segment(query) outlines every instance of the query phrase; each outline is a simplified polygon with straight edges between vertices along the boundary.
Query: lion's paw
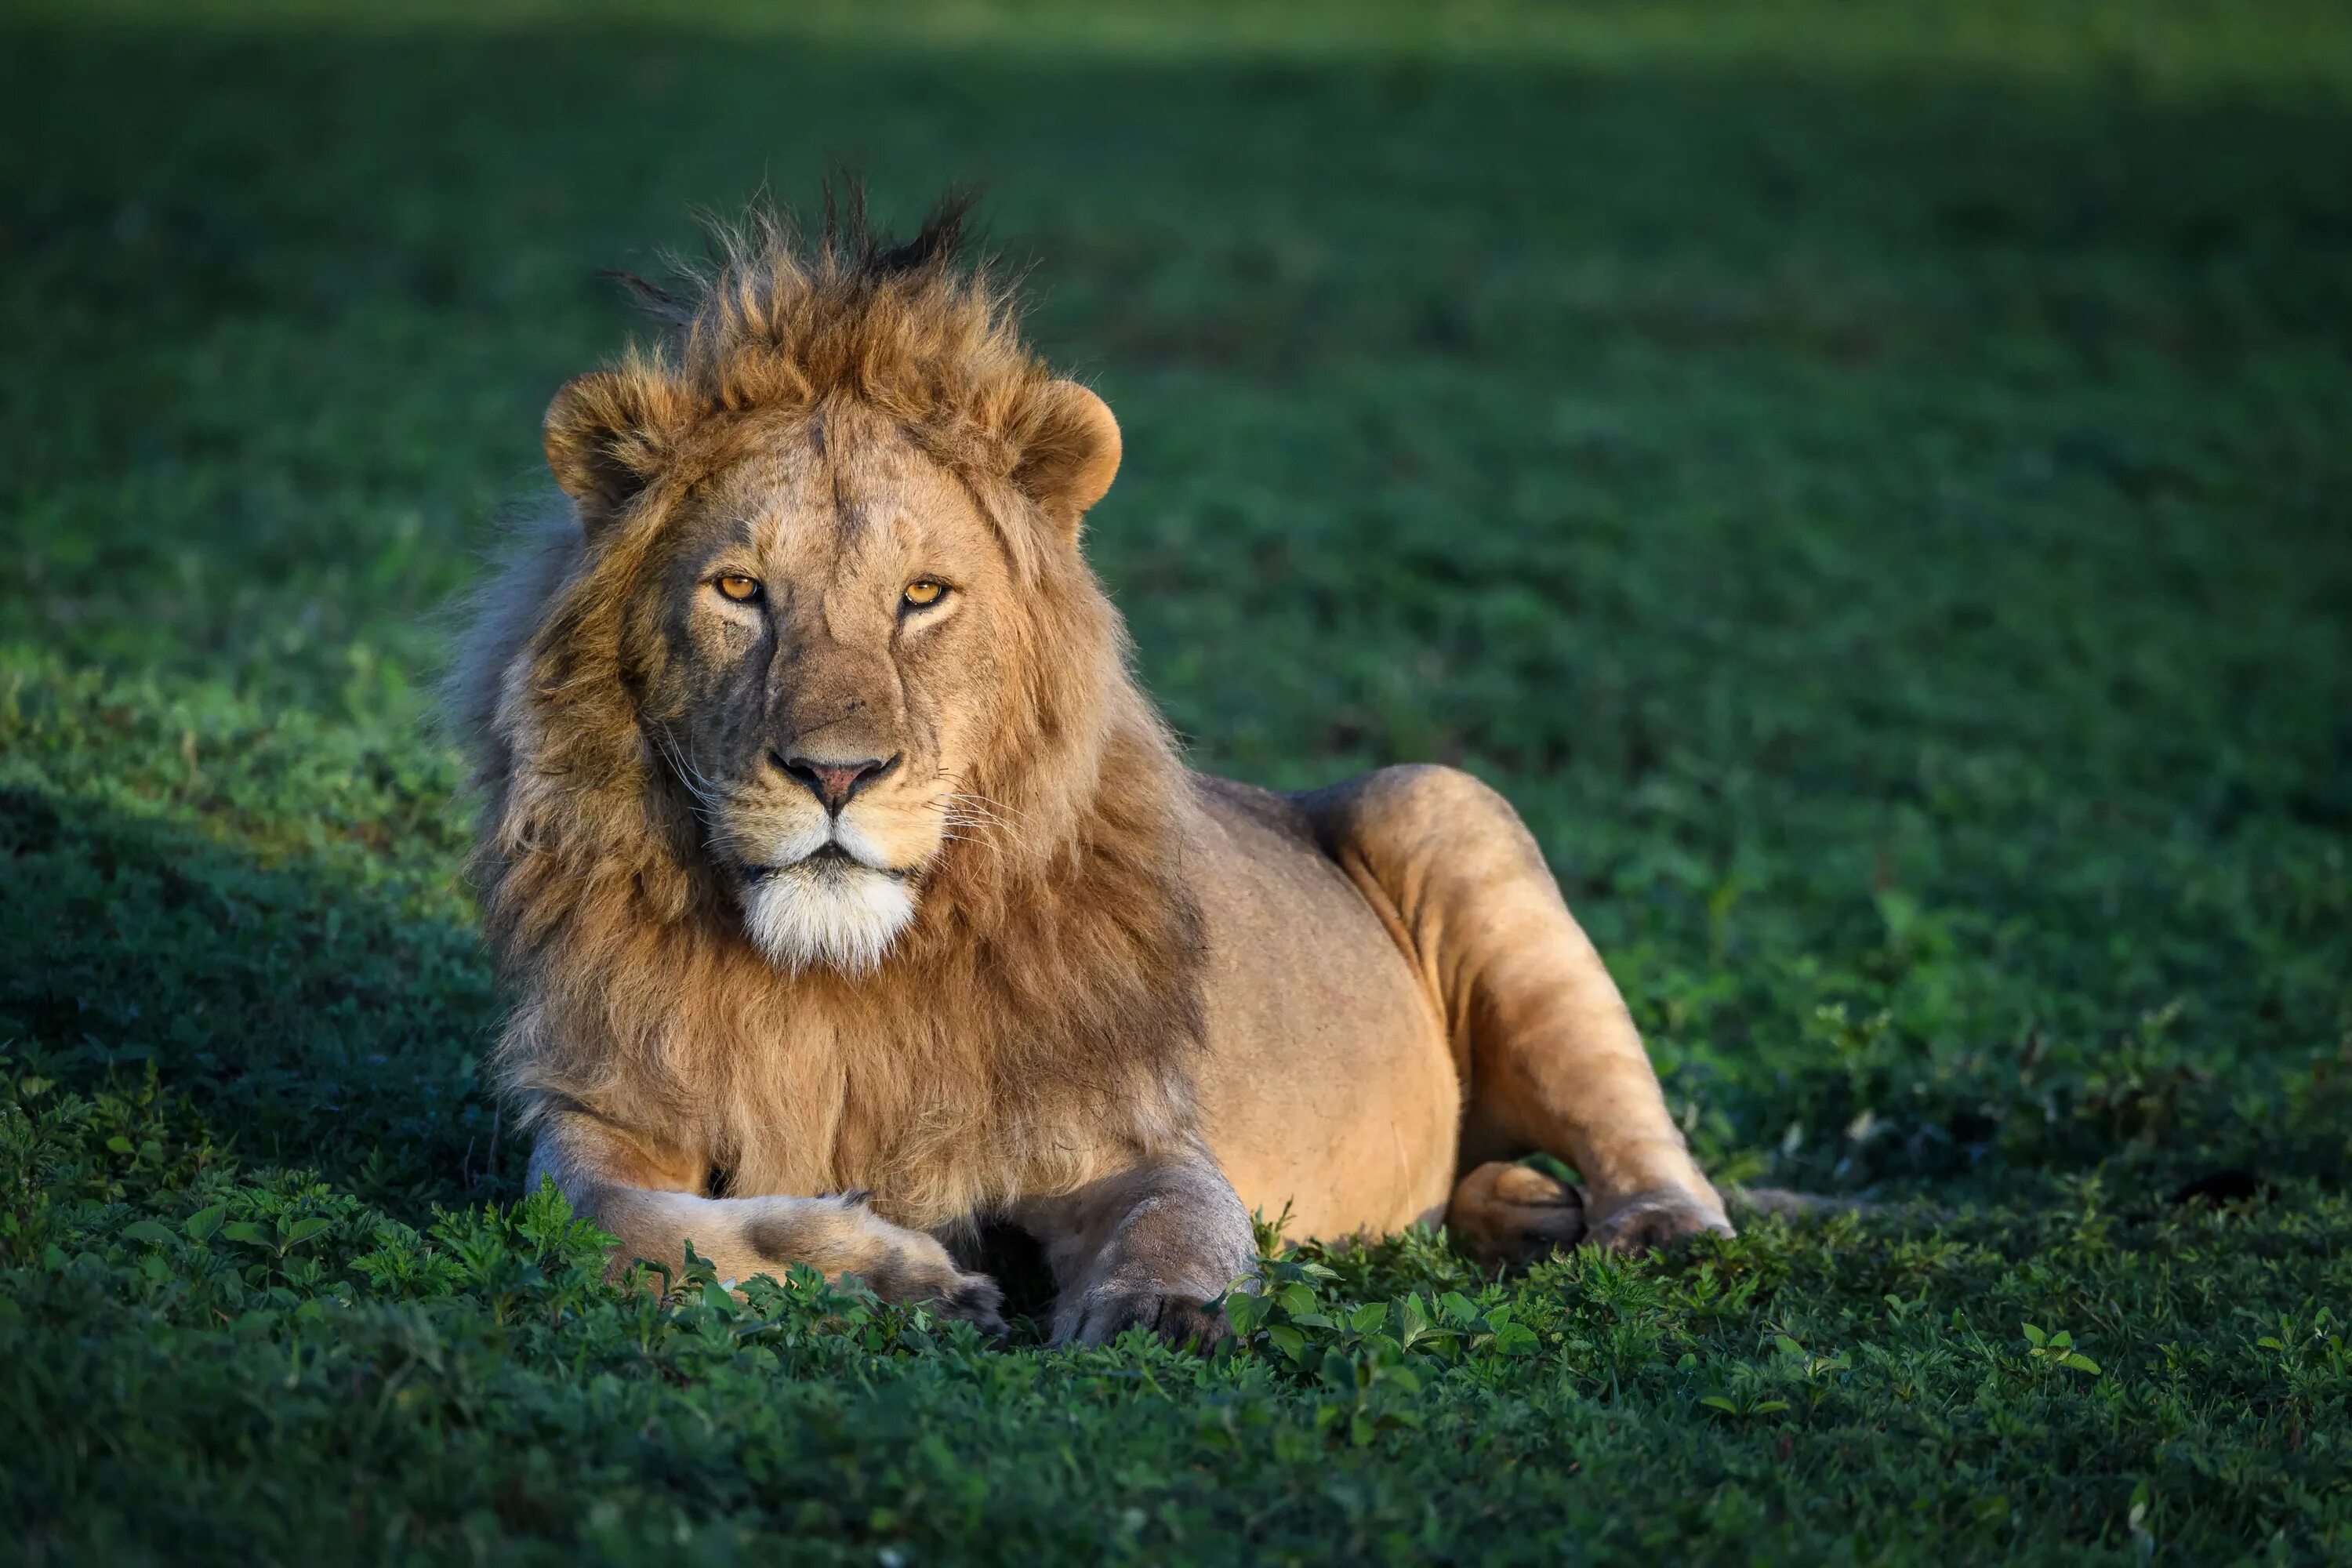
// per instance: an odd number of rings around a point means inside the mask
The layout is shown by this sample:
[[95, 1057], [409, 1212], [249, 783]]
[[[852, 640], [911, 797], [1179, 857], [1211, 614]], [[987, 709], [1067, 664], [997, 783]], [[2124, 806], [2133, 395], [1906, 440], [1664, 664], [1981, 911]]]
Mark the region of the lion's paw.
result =
[[955, 1283], [942, 1293], [919, 1301], [919, 1305], [948, 1320], [969, 1322], [989, 1338], [1002, 1338], [1009, 1331], [1002, 1314], [1002, 1292], [994, 1279], [981, 1274], [960, 1274]]
[[1669, 1249], [1701, 1234], [1736, 1235], [1719, 1203], [1699, 1194], [1679, 1189], [1668, 1188], [1631, 1194], [1610, 1204], [1585, 1237], [1588, 1244], [1624, 1254]]
[[1074, 1326], [1063, 1338], [1078, 1345], [1106, 1344], [1130, 1327], [1142, 1326], [1173, 1344], [1204, 1349], [1231, 1332], [1223, 1312], [1200, 1297], [1181, 1292], [1106, 1287], [1090, 1292], [1082, 1303]]
[[989, 1337], [1002, 1337], [1009, 1331], [1002, 1314], [1003, 1295], [997, 1282], [987, 1275], [960, 1270], [946, 1251], [927, 1237], [919, 1238], [929, 1247], [910, 1247], [869, 1276], [866, 1282], [882, 1299], [919, 1306], [948, 1321], [969, 1322]]
[[1466, 1254], [1484, 1266], [1519, 1269], [1583, 1240], [1588, 1227], [1582, 1195], [1572, 1186], [1531, 1167], [1502, 1162], [1490, 1162], [1476, 1168], [1456, 1185], [1444, 1217], [1448, 1232]]

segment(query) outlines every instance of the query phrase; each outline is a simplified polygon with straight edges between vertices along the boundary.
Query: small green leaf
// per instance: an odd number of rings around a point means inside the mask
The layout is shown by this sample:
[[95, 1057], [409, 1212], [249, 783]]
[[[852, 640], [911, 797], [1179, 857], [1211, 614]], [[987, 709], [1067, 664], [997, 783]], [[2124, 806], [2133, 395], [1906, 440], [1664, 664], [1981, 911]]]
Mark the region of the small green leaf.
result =
[[219, 1229], [227, 1212], [226, 1205], [215, 1205], [195, 1212], [187, 1217], [183, 1226], [184, 1232], [190, 1240], [200, 1242], [206, 1240]]
[[1387, 1323], [1390, 1309], [1386, 1303], [1375, 1302], [1358, 1308], [1349, 1319], [1349, 1326], [1360, 1333], [1370, 1333], [1379, 1331]]
[[1276, 1324], [1269, 1327], [1266, 1331], [1269, 1341], [1294, 1360], [1302, 1359], [1306, 1337], [1297, 1329], [1285, 1324]]
[[276, 1240], [272, 1234], [259, 1224], [248, 1221], [229, 1223], [223, 1227], [221, 1232], [227, 1239], [252, 1245], [275, 1247]]
[[1776, 1413], [1789, 1409], [1790, 1405], [1786, 1401], [1774, 1399], [1762, 1401], [1751, 1406], [1748, 1414], [1761, 1415]]
[[174, 1235], [168, 1226], [152, 1219], [143, 1219], [124, 1226], [121, 1234], [124, 1238], [159, 1246], [175, 1239]]
[[2101, 1369], [2094, 1360], [2079, 1352], [2070, 1352], [2063, 1357], [2061, 1364], [2096, 1375], [2100, 1373]]
[[1739, 1414], [1738, 1406], [1727, 1397], [1718, 1394], [1713, 1394], [1700, 1397], [1698, 1402], [1701, 1405], [1717, 1409], [1727, 1414], [1736, 1415]]
[[133, 1146], [127, 1138], [117, 1134], [107, 1141], [106, 1147], [110, 1151], [119, 1154], [129, 1155], [134, 1152]]
[[1458, 1290], [1445, 1292], [1439, 1300], [1439, 1306], [1447, 1317], [1456, 1322], [1466, 1325], [1477, 1321], [1478, 1313], [1475, 1305], [1467, 1297]]
[[2047, 1342], [2047, 1337], [2040, 1328], [2030, 1322], [2022, 1324], [2022, 1334], [2030, 1345], [2038, 1348], [2043, 1346]]
[[1493, 1342], [1495, 1350], [1505, 1355], [1522, 1355], [1533, 1353], [1539, 1348], [1539, 1340], [1535, 1332], [1523, 1325], [1507, 1322], [1496, 1331]]
[[1402, 1299], [1395, 1305], [1400, 1327], [1398, 1336], [1402, 1346], [1409, 1348], [1426, 1332], [1428, 1326], [1427, 1312], [1416, 1292]]
[[324, 1217], [311, 1216], [297, 1222], [285, 1231], [283, 1246], [289, 1248], [323, 1232], [330, 1227], [331, 1222]]

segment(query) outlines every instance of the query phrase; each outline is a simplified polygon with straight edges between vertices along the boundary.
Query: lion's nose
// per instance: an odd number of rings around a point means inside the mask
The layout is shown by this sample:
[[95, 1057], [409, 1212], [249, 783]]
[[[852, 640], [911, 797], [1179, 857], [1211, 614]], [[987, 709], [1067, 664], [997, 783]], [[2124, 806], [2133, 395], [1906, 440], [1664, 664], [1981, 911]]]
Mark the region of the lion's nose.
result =
[[821, 760], [796, 752], [770, 753], [780, 770], [812, 792], [830, 813], [837, 813], [861, 790], [892, 773], [899, 764], [900, 756], [847, 761]]

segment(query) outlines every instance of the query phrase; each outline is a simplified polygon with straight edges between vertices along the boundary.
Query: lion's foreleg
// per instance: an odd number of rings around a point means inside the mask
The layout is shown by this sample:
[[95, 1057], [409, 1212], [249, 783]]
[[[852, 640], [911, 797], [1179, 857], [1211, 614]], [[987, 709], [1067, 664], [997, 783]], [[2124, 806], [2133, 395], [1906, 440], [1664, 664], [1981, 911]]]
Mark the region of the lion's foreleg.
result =
[[1058, 1289], [1052, 1331], [1056, 1343], [1099, 1344], [1139, 1324], [1177, 1342], [1206, 1342], [1226, 1331], [1222, 1315], [1207, 1306], [1249, 1273], [1255, 1259], [1255, 1236], [1241, 1200], [1204, 1150], [1187, 1157], [1139, 1166], [1092, 1182], [1067, 1194], [1024, 1203], [1013, 1217], [1043, 1244]]
[[793, 1264], [805, 1264], [836, 1281], [854, 1275], [886, 1300], [929, 1303], [944, 1314], [972, 1321], [991, 1333], [1003, 1331], [997, 1288], [990, 1279], [960, 1270], [937, 1238], [881, 1218], [858, 1196], [809, 1197], [780, 1195], [711, 1198], [691, 1189], [702, 1184], [698, 1163], [649, 1154], [638, 1142], [590, 1116], [563, 1112], [544, 1123], [531, 1161], [530, 1181], [551, 1176], [576, 1210], [616, 1237], [615, 1270], [638, 1258], [681, 1269], [688, 1245], [730, 1286], [758, 1274], [782, 1277]]

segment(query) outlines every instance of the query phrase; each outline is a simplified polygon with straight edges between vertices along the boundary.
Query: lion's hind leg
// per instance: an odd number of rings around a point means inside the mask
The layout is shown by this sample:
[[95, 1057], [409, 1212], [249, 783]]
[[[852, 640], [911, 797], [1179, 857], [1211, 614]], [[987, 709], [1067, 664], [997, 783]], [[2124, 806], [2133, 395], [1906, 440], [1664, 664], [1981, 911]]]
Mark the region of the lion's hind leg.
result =
[[1460, 1164], [1473, 1168], [1454, 1199], [1464, 1220], [1497, 1237], [1535, 1235], [1519, 1213], [1536, 1189], [1529, 1178], [1496, 1176], [1479, 1184], [1485, 1163], [1541, 1151], [1569, 1163], [1587, 1186], [1581, 1212], [1591, 1241], [1628, 1250], [1660, 1245], [1702, 1231], [1729, 1232], [1721, 1200], [1693, 1162], [1665, 1105], [1644, 1047], [1613, 981], [1566, 906], [1534, 840], [1502, 797], [1470, 775], [1446, 767], [1392, 767], [1304, 799], [1328, 851], [1379, 910], [1418, 969], [1446, 1027], [1464, 1092]]

